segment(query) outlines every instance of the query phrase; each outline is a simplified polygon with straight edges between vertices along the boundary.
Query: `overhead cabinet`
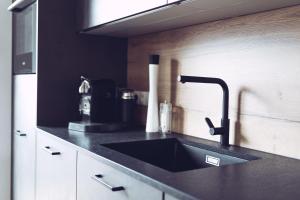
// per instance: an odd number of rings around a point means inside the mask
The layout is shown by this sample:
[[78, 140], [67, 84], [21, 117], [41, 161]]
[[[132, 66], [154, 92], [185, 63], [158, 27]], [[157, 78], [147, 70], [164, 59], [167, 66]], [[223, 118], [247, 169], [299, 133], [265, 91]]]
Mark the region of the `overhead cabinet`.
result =
[[80, 0], [80, 6], [83, 10], [83, 19], [82, 28], [85, 29], [95, 26], [107, 23], [127, 17], [136, 14], [149, 10], [163, 6], [167, 4], [167, 0], [153, 0], [149, 1], [133, 0], [121, 0], [123, 1], [117, 0]]
[[300, 0], [221, 0], [148, 0], [144, 1], [136, 0], [126, 0], [122, 1], [112, 0], [79, 0], [78, 11], [78, 19], [79, 29], [81, 33], [126, 37], [142, 34], [166, 30], [202, 23], [233, 17], [254, 13], [300, 4]]

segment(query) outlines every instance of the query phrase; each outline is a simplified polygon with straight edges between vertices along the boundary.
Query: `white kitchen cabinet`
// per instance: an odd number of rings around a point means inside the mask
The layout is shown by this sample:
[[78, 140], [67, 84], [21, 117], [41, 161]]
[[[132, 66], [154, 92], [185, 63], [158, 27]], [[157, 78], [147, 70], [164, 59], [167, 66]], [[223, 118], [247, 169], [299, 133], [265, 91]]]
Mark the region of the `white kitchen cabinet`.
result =
[[153, 0], [149, 1], [133, 0], [121, 0], [123, 1], [117, 0], [80, 0], [79, 6], [81, 10], [82, 14], [82, 23], [81, 28], [84, 29], [100, 25], [120, 19], [156, 8], [167, 4], [167, 0]]
[[36, 123], [37, 89], [37, 76], [35, 75], [15, 75], [13, 81], [14, 79], [14, 83], [13, 104], [13, 111], [14, 109], [13, 118], [13, 125], [15, 130], [20, 130], [26, 132], [33, 132], [35, 131]]
[[35, 129], [36, 125], [36, 98], [37, 90], [36, 75], [19, 75], [14, 77], [14, 83], [13, 106], [14, 113], [13, 114], [13, 196], [13, 200], [35, 200], [35, 169], [36, 153], [35, 149], [36, 139]]
[[31, 200], [35, 199], [35, 188], [34, 190], [35, 184], [35, 133], [29, 132], [25, 132], [15, 132], [13, 139], [14, 143], [13, 156], [13, 200]]
[[39, 132], [37, 136], [37, 152], [36, 187], [36, 200], [76, 200], [76, 158], [77, 154], [76, 150], [62, 143], [48, 135]]
[[78, 156], [77, 193], [77, 200], [97, 200], [101, 199], [108, 200], [162, 200], [162, 192], [117, 170], [91, 157], [81, 153], [80, 152]]

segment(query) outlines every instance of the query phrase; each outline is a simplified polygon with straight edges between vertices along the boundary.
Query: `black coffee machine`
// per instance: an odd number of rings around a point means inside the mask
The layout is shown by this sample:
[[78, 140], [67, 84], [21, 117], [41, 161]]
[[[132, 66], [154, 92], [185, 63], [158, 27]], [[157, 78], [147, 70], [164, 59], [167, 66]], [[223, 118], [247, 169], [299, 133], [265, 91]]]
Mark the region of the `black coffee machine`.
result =
[[72, 130], [84, 132], [111, 132], [134, 127], [134, 114], [135, 106], [137, 98], [133, 91], [128, 89], [124, 89], [122, 90], [118, 89], [114, 81], [109, 79], [91, 80], [81, 76], [81, 84], [79, 88], [79, 93], [81, 96], [79, 106], [79, 111], [83, 121], [77, 122], [69, 122], [69, 129]]

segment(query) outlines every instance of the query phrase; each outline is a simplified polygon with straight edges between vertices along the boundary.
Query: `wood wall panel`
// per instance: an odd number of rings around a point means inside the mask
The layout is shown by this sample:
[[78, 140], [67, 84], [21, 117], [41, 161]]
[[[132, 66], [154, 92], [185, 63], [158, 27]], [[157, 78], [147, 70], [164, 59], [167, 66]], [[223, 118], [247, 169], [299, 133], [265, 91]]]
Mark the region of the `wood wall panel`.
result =
[[[203, 117], [210, 116], [216, 124], [220, 121], [222, 95], [221, 90], [218, 86], [198, 84], [183, 84], [177, 83], [176, 78], [178, 74], [217, 77], [224, 79], [229, 85], [230, 93], [231, 143], [259, 150], [300, 158], [300, 148], [299, 144], [300, 138], [300, 6], [295, 6], [272, 11], [209, 23], [192, 26], [174, 30], [133, 37], [129, 39], [128, 56], [128, 86], [137, 90], [148, 90], [148, 55], [154, 53], [161, 54], [161, 62], [159, 72], [159, 101], [168, 100], [175, 104], [173, 123], [173, 130], [187, 134], [214, 140], [219, 138], [209, 136], [207, 127]], [[141, 108], [141, 114], [145, 117], [145, 108]]]

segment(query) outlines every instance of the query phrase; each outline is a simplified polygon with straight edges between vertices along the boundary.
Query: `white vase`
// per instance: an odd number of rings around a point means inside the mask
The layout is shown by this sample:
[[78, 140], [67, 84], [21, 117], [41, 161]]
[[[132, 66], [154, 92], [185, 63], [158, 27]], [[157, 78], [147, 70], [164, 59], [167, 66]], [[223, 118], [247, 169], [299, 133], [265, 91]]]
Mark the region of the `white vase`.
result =
[[149, 93], [148, 104], [147, 117], [146, 128], [146, 132], [150, 133], [153, 132], [158, 132], [159, 130], [159, 123], [158, 104], [158, 78], [159, 60], [159, 56], [157, 55], [151, 55], [149, 61]]

